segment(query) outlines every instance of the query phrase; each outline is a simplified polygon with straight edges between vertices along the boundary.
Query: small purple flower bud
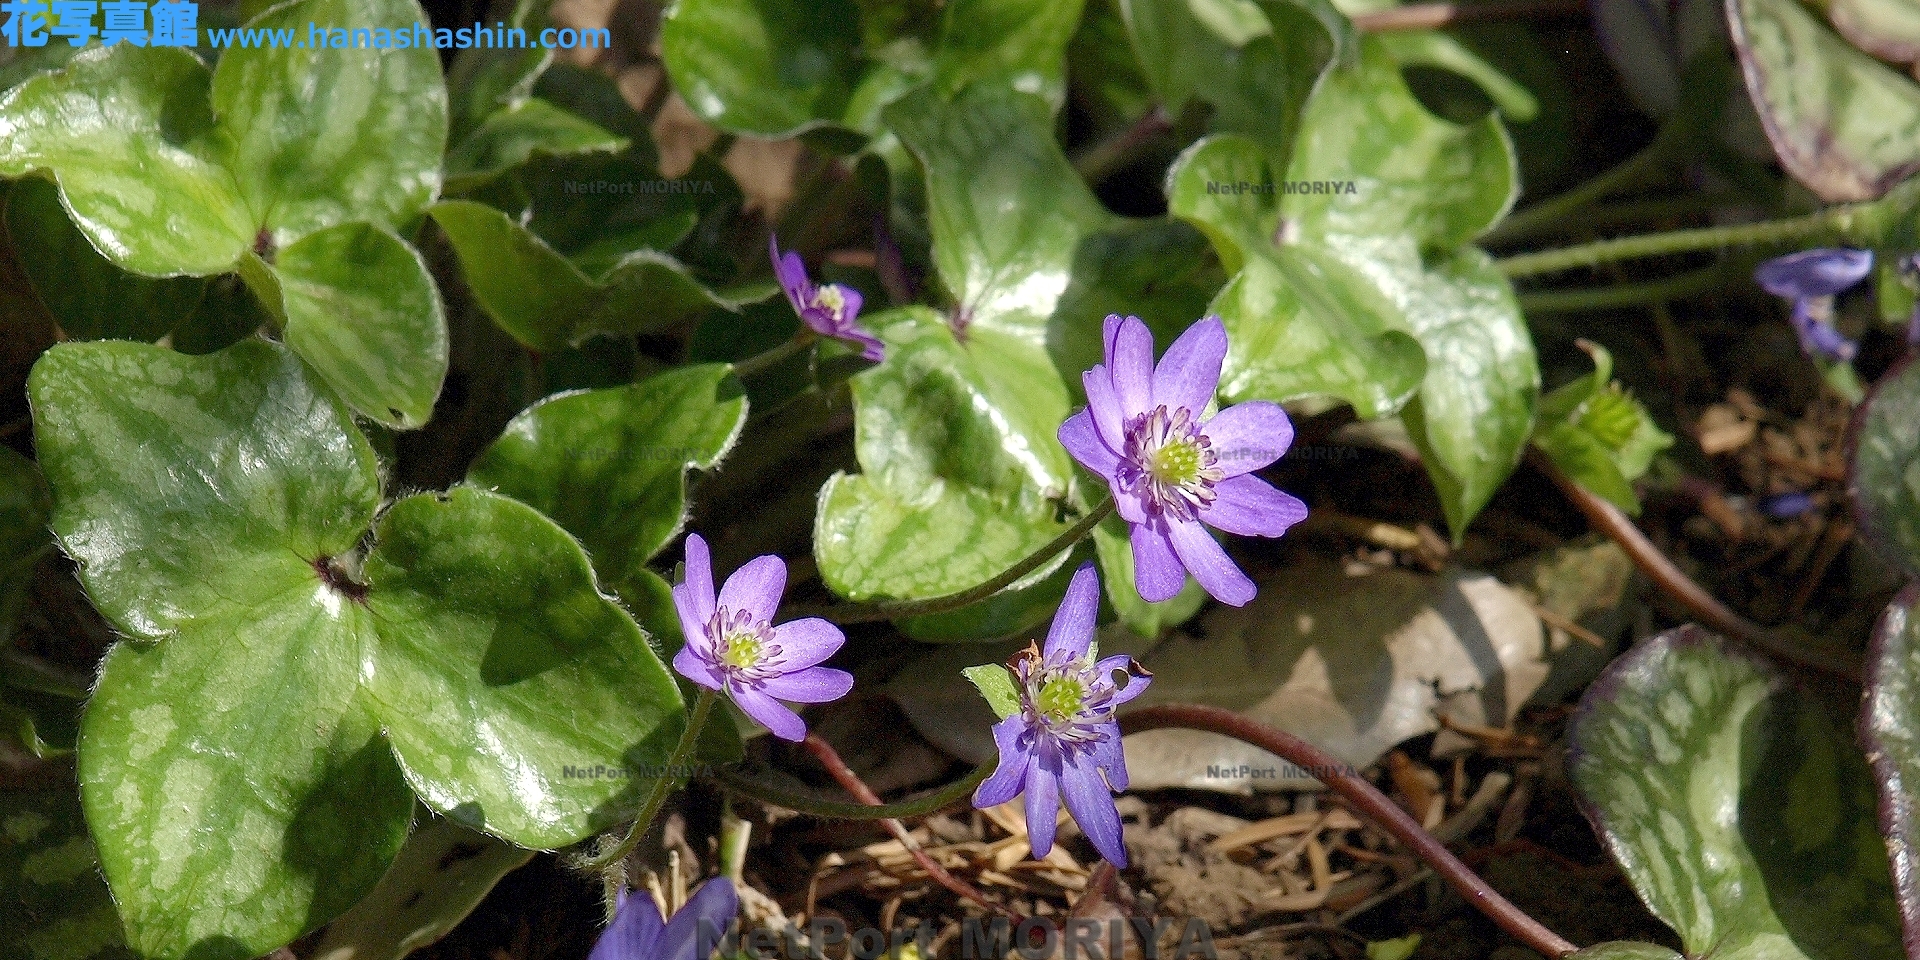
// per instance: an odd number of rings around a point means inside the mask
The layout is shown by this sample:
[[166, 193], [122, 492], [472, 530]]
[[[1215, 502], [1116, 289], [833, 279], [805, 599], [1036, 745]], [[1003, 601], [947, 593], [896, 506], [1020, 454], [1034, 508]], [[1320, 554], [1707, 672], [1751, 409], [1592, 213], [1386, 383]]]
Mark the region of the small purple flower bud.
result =
[[[1009, 666], [1019, 708], [992, 728], [999, 754], [996, 771], [977, 788], [972, 804], [981, 809], [1001, 805], [1024, 793], [1030, 847], [1036, 858], [1044, 858], [1053, 846], [1057, 811], [1062, 801], [1096, 851], [1122, 869], [1128, 862], [1113, 794], [1125, 791], [1129, 783], [1115, 710], [1144, 692], [1152, 675], [1126, 654], [1100, 659], [1093, 639], [1099, 603], [1099, 579], [1091, 562], [1078, 568], [1047, 635], [1044, 649], [1029, 648]], [[1126, 686], [1115, 686], [1115, 674], [1127, 676]]]
[[844, 671], [818, 666], [846, 641], [839, 628], [820, 618], [804, 618], [775, 626], [771, 623], [784, 589], [787, 569], [779, 556], [760, 555], [733, 573], [715, 596], [709, 547], [697, 533], [687, 537], [684, 581], [671, 590], [686, 642], [672, 662], [676, 671], [698, 685], [725, 692], [742, 711], [780, 738], [796, 742], [805, 739], [806, 727], [798, 715], [778, 701], [821, 704], [841, 698], [852, 688], [854, 678]]
[[1814, 504], [1811, 496], [1804, 491], [1790, 491], [1764, 498], [1760, 503], [1761, 510], [1769, 516], [1779, 519], [1788, 519], [1802, 515], [1813, 509]]
[[1202, 421], [1201, 415], [1216, 392], [1227, 347], [1225, 327], [1217, 317], [1206, 317], [1181, 334], [1155, 366], [1151, 333], [1137, 317], [1108, 316], [1105, 325], [1105, 362], [1082, 374], [1089, 404], [1062, 423], [1058, 439], [1076, 460], [1108, 481], [1120, 516], [1129, 524], [1138, 593], [1148, 601], [1163, 601], [1177, 595], [1189, 572], [1218, 600], [1239, 607], [1254, 597], [1255, 586], [1205, 529], [1205, 525], [1240, 535], [1277, 537], [1306, 516], [1306, 505], [1251, 474], [1284, 455], [1295, 435], [1288, 416], [1278, 404], [1260, 401], [1238, 404]]
[[622, 889], [612, 924], [603, 932], [587, 960], [707, 960], [738, 912], [737, 893], [727, 877], [716, 877], [704, 883], [670, 919], [664, 922], [658, 907], [648, 893]]
[[1830, 323], [1834, 296], [1862, 281], [1873, 268], [1873, 251], [1838, 248], [1816, 248], [1772, 259], [1760, 265], [1755, 272], [1755, 281], [1771, 294], [1792, 300], [1790, 319], [1803, 351], [1809, 355], [1839, 361], [1850, 361], [1857, 352], [1857, 344], [1840, 334]]
[[817, 286], [812, 283], [798, 254], [793, 252], [782, 253], [775, 235], [770, 240], [770, 253], [779, 283], [793, 308], [807, 326], [822, 335], [838, 339], [860, 346], [865, 359], [877, 362], [884, 358], [884, 344], [855, 323], [864, 301], [859, 291], [847, 286], [831, 283]]

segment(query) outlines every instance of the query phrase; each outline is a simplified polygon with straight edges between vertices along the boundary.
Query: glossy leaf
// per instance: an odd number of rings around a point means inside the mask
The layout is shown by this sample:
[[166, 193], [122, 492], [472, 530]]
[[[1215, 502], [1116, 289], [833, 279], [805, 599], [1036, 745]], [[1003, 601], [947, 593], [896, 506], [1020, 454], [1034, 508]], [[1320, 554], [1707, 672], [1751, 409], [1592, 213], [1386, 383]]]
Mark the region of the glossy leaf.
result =
[[493, 113], [448, 153], [446, 160], [448, 192], [467, 190], [523, 164], [537, 153], [556, 155], [625, 149], [629, 141], [541, 99], [529, 97]]
[[1596, 344], [1579, 341], [1593, 357], [1596, 371], [1556, 389], [1542, 400], [1534, 441], [1559, 467], [1580, 484], [1632, 515], [1638, 515], [1641, 506], [1632, 485], [1649, 467], [1654, 455], [1672, 445], [1673, 438], [1655, 426], [1645, 408], [1611, 379], [1612, 363], [1610, 353]]
[[1767, 666], [1690, 626], [1646, 640], [1618, 660], [1585, 694], [1572, 728], [1569, 771], [1597, 831], [1649, 909], [1678, 932], [1689, 955], [1742, 960], [1749, 958], [1894, 958], [1902, 956], [1892, 883], [1873, 815], [1872, 782], [1863, 758], [1818, 701], [1798, 692]]
[[1728, 14], [1748, 91], [1781, 164], [1796, 179], [1828, 202], [1876, 199], [1920, 167], [1920, 86], [1841, 40], [1794, 0], [1728, 0]]
[[958, 0], [945, 6], [933, 66], [934, 81], [942, 94], [951, 95], [976, 82], [992, 83], [1040, 96], [1057, 112], [1065, 102], [1065, 53], [1069, 41], [1080, 22], [1084, 0]]
[[518, 415], [468, 472], [470, 482], [520, 500], [548, 515], [582, 542], [604, 581], [617, 585], [644, 574], [646, 563], [679, 532], [686, 515], [686, 474], [689, 469], [712, 470], [726, 454], [745, 425], [748, 401], [725, 365], [702, 365], [669, 371], [628, 386], [570, 393], [548, 398]]
[[424, 425], [430, 418], [448, 367], [448, 334], [438, 294], [421, 255], [385, 229], [368, 223], [348, 223], [311, 233], [280, 253], [272, 269], [283, 312], [285, 340], [353, 407], [391, 428], [410, 429]]
[[1827, 14], [1833, 25], [1852, 45], [1881, 59], [1901, 63], [1911, 63], [1920, 59], [1920, 8], [1905, 0], [1836, 0], [1828, 9]]
[[368, 608], [380, 625], [375, 670], [366, 685], [409, 783], [429, 806], [464, 824], [537, 848], [559, 848], [609, 826], [640, 791], [628, 765], [661, 765], [671, 752], [685, 720], [679, 691], [631, 618], [598, 590], [586, 554], [557, 524], [523, 503], [471, 487], [456, 487], [446, 495], [421, 494], [401, 500], [382, 515], [376, 549], [367, 562]]
[[126, 947], [121, 922], [105, 884], [99, 878], [97, 858], [70, 773], [64, 781], [33, 789], [0, 791], [0, 927], [9, 934], [0, 940], [0, 960], [130, 960], [136, 955]]
[[1908, 957], [1920, 950], [1920, 873], [1916, 873], [1915, 834], [1920, 825], [1916, 788], [1920, 783], [1920, 717], [1915, 714], [1920, 702], [1920, 617], [1914, 616], [1920, 605], [1920, 588], [1909, 587], [1889, 606], [1876, 625], [1859, 725], [1880, 793], [1880, 825], [1892, 863]]
[[322, 940], [309, 955], [315, 960], [398, 960], [441, 939], [474, 910], [503, 876], [528, 862], [535, 853], [474, 832], [448, 819], [434, 818], [410, 835], [388, 872], [368, 896], [328, 926]]
[[1869, 540], [1881, 548], [1887, 558], [1913, 572], [1920, 572], [1920, 364], [1906, 363], [1884, 375], [1860, 413], [1854, 439], [1851, 490]]
[[671, 6], [661, 24], [660, 47], [675, 88], [699, 117], [729, 131], [776, 139], [786, 138], [841, 117], [853, 90], [860, 39], [860, 13], [850, 0], [685, 0]]
[[129, 273], [102, 256], [70, 220], [60, 202], [58, 188], [46, 179], [31, 177], [15, 182], [5, 198], [5, 227], [12, 240], [14, 253], [33, 284], [35, 294], [66, 335], [73, 339], [131, 339], [151, 342], [167, 334], [194, 312], [203, 294], [207, 281], [193, 277], [151, 278]]

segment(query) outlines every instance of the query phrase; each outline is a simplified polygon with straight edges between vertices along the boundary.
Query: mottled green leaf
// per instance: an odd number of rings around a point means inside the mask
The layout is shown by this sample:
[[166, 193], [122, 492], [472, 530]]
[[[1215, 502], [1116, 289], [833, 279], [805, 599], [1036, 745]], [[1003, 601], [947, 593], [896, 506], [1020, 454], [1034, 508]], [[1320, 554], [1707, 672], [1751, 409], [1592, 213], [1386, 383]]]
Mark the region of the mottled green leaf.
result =
[[1630, 514], [1637, 515], [1641, 506], [1632, 485], [1650, 466], [1653, 456], [1673, 443], [1673, 438], [1654, 425], [1646, 409], [1611, 378], [1612, 364], [1610, 353], [1596, 344], [1579, 341], [1594, 359], [1596, 371], [1558, 388], [1542, 399], [1533, 441], [1569, 476]]
[[624, 149], [629, 142], [587, 120], [537, 98], [530, 97], [497, 110], [449, 151], [446, 160], [447, 188], [450, 193], [469, 189], [524, 163], [538, 153], [557, 155]]
[[448, 367], [448, 334], [438, 293], [420, 255], [392, 233], [370, 223], [347, 223], [314, 232], [281, 252], [272, 267], [281, 304], [286, 341], [354, 408], [388, 427], [415, 429], [429, 421]]
[[1065, 101], [1065, 50], [1080, 21], [1084, 0], [956, 0], [944, 7], [934, 63], [934, 80], [941, 93], [950, 95], [975, 82], [990, 82], [1043, 97], [1056, 112]]
[[1611, 941], [1582, 949], [1569, 956], [1567, 960], [1686, 960], [1682, 955], [1668, 948], [1650, 943], [1624, 941]]
[[849, 0], [682, 0], [669, 8], [661, 24], [660, 46], [674, 86], [698, 116], [725, 130], [770, 138], [785, 138], [842, 117], [857, 79], [860, 36], [860, 10]]
[[409, 836], [389, 870], [367, 897], [330, 924], [310, 956], [315, 960], [398, 960], [443, 938], [481, 902], [503, 876], [528, 862], [535, 853], [472, 831], [450, 820], [434, 817]]
[[1916, 874], [1915, 832], [1920, 828], [1920, 730], [1920, 620], [1915, 614], [1920, 605], [1920, 588], [1909, 586], [1886, 610], [1876, 625], [1859, 727], [1880, 791], [1880, 825], [1892, 863], [1908, 956], [1912, 957], [1920, 946], [1920, 874]]
[[1920, 364], [1906, 363], [1882, 376], [1861, 414], [1853, 454], [1851, 485], [1856, 506], [1869, 540], [1877, 544], [1890, 559], [1912, 572], [1920, 572]]
[[1853, 45], [1881, 59], [1905, 64], [1920, 60], [1920, 7], [1908, 0], [1835, 0], [1827, 9], [1827, 15], [1837, 31]]
[[998, 717], [1003, 720], [1020, 712], [1021, 708], [1020, 698], [1013, 684], [1013, 677], [1006, 667], [999, 664], [989, 664], [967, 668], [961, 671], [987, 701]]
[[189, 277], [151, 278], [129, 273], [102, 256], [71, 221], [60, 202], [58, 187], [43, 178], [31, 177], [15, 182], [5, 198], [5, 226], [18, 261], [34, 285], [34, 293], [70, 339], [132, 339], [152, 342], [167, 334], [194, 311], [204, 292], [206, 280]]
[[0, 926], [8, 935], [0, 938], [0, 960], [130, 960], [135, 956], [125, 945], [120, 918], [99, 873], [98, 863], [70, 771], [63, 781], [40, 789], [0, 791]]
[[645, 564], [679, 532], [686, 515], [686, 474], [689, 469], [713, 469], [727, 453], [746, 422], [747, 400], [726, 366], [714, 364], [672, 370], [628, 386], [563, 394], [543, 401], [518, 415], [468, 472], [470, 482], [521, 500], [551, 517], [583, 543], [602, 579], [617, 585], [644, 573]]
[[1747, 89], [1782, 166], [1808, 188], [1830, 203], [1877, 198], [1920, 167], [1920, 85], [1845, 43], [1795, 0], [1728, 0], [1728, 14]]
[[399, 501], [383, 515], [366, 569], [369, 611], [380, 624], [375, 666], [366, 685], [409, 783], [430, 807], [458, 821], [536, 849], [564, 846], [610, 826], [645, 781], [633, 768], [665, 763], [686, 719], [678, 690], [631, 617], [598, 590], [585, 551], [552, 520], [517, 501], [463, 485], [444, 495], [421, 494]]
[[1650, 910], [1677, 931], [1689, 956], [1729, 960], [1868, 960], [1903, 956], [1891, 877], [1874, 818], [1873, 783], [1864, 759], [1818, 700], [1795, 689], [1769, 667], [1697, 628], [1687, 627], [1651, 638], [1621, 657], [1585, 694], [1572, 728], [1569, 772], [1602, 839]]

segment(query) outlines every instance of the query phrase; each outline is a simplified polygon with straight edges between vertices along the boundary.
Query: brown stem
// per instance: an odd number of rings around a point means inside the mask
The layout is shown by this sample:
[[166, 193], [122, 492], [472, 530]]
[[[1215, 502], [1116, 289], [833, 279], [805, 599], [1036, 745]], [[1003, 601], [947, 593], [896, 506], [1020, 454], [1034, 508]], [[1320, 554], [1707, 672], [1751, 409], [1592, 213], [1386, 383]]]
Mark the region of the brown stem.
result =
[[1485, 883], [1394, 802], [1342, 762], [1297, 737], [1217, 707], [1186, 704], [1164, 704], [1133, 711], [1120, 718], [1123, 732], [1128, 734], [1169, 727], [1203, 730], [1240, 740], [1293, 762], [1342, 796], [1359, 811], [1402, 842], [1471, 903], [1503, 929], [1533, 949], [1552, 958], [1576, 952], [1576, 946], [1544, 927]]
[[1837, 654], [1816, 656], [1785, 641], [1726, 607], [1673, 563], [1621, 510], [1567, 476], [1539, 448], [1529, 448], [1528, 457], [1533, 466], [1551, 479], [1592, 525], [1620, 546], [1642, 573], [1649, 577], [1661, 591], [1693, 613], [1704, 626], [1783, 660], [1858, 684], [1862, 676], [1859, 664]]
[[[898, 819], [890, 818], [881, 821], [920, 866], [939, 884], [958, 895], [992, 912], [1005, 916], [1017, 925], [1023, 918], [1009, 909], [989, 899], [976, 888], [951, 874], [925, 853]], [[862, 803], [871, 806], [883, 806], [883, 801], [848, 767], [832, 745], [815, 733], [808, 733], [803, 744], [846, 791]]]
[[1356, 15], [1352, 19], [1353, 27], [1362, 32], [1378, 32], [1402, 30], [1433, 29], [1468, 21], [1539, 16], [1576, 16], [1584, 13], [1585, 5], [1581, 0], [1521, 0], [1521, 2], [1468, 4], [1438, 3], [1415, 4], [1373, 13]]

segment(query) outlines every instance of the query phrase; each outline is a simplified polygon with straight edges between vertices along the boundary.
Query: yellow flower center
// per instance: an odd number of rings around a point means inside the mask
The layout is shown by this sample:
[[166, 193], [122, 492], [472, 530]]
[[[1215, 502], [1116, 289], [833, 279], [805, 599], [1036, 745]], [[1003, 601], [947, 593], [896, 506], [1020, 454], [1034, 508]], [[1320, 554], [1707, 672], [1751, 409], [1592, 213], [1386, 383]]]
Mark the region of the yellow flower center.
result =
[[721, 659], [727, 666], [738, 669], [746, 669], [758, 664], [762, 655], [762, 644], [757, 634], [745, 631], [728, 634], [725, 639]]
[[1173, 487], [1185, 486], [1198, 480], [1203, 466], [1201, 452], [1197, 444], [1188, 439], [1172, 439], [1150, 452], [1145, 465], [1152, 478], [1161, 485]]
[[814, 298], [815, 304], [826, 309], [837, 317], [846, 308], [846, 300], [838, 285], [830, 284], [817, 289]]
[[1079, 680], [1068, 676], [1055, 676], [1045, 680], [1040, 689], [1036, 705], [1039, 712], [1049, 720], [1057, 723], [1069, 721], [1079, 713], [1085, 701], [1086, 689]]

